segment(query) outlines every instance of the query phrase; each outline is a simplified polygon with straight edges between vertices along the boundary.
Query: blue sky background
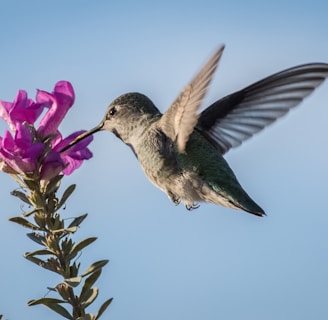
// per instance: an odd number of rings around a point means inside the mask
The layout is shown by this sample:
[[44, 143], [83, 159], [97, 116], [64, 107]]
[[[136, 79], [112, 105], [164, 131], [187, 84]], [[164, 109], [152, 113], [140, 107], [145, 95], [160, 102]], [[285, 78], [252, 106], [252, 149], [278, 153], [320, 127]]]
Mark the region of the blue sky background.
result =
[[[89, 212], [89, 217], [76, 236], [76, 240], [96, 235], [98, 239], [80, 258], [83, 269], [95, 260], [107, 258], [111, 260], [98, 284], [100, 291], [98, 303], [111, 296], [115, 299], [103, 319], [211, 320], [218, 319], [328, 319], [328, 238], [327, 187], [328, 83], [326, 82], [296, 110], [240, 147], [225, 155], [245, 189], [266, 211], [268, 216], [261, 219], [242, 212], [207, 204], [190, 213], [182, 205], [175, 207], [164, 194], [147, 181], [131, 151], [110, 133], [104, 132], [97, 134], [91, 148], [95, 156], [72, 176], [65, 178], [63, 187], [76, 182], [78, 187], [62, 214], [69, 217]], [[328, 62], [328, 1], [209, 1], [83, 1], [25, 1], [5, 0], [0, 2], [0, 74], [0, 99], [12, 101], [19, 89], [26, 89], [34, 99], [36, 88], [51, 91], [56, 82], [63, 79], [71, 81], [76, 91], [76, 103], [60, 127], [65, 135], [80, 129], [89, 129], [100, 121], [110, 101], [125, 92], [138, 91], [148, 95], [163, 112], [218, 45], [223, 43], [227, 46], [203, 107], [225, 95], [275, 72], [306, 62]], [[17, 186], [7, 175], [1, 173], [1, 238], [0, 245], [1, 267], [1, 289], [0, 312], [10, 319], [58, 319], [55, 314], [43, 307], [26, 307], [26, 301], [46, 295], [48, 287], [54, 286], [60, 279], [25, 260], [21, 255], [36, 248], [26, 236], [26, 230], [9, 222], [8, 218], [20, 214], [20, 203], [8, 194]], [[6, 125], [0, 123], [1, 133]]]

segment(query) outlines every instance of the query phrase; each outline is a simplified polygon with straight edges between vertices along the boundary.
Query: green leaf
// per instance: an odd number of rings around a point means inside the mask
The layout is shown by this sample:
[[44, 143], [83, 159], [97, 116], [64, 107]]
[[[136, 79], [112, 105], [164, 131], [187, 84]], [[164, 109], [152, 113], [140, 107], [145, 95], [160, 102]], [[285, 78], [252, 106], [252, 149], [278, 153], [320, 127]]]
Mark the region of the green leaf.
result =
[[65, 229], [67, 233], [75, 233], [77, 231], [77, 227], [75, 226], [71, 227]]
[[81, 301], [81, 305], [85, 308], [94, 302], [95, 299], [97, 298], [99, 290], [96, 286], [88, 291], [86, 295], [86, 299], [83, 301]]
[[10, 218], [9, 221], [17, 223], [23, 226], [24, 227], [34, 230], [42, 230], [39, 227], [33, 224], [27, 220], [21, 217], [12, 217], [14, 218]]
[[58, 209], [62, 207], [65, 203], [66, 201], [73, 192], [75, 190], [76, 186], [76, 184], [73, 184], [71, 185], [65, 190], [61, 199], [58, 205]]
[[77, 276], [79, 272], [80, 264], [81, 263], [76, 263], [76, 260], [70, 267], [70, 274], [73, 276]]
[[60, 217], [60, 213], [59, 215], [58, 213], [54, 215], [54, 219], [52, 219], [52, 231], [60, 230], [64, 230], [64, 222]]
[[86, 271], [81, 275], [83, 277], [100, 269], [104, 266], [110, 261], [108, 260], [102, 260], [98, 261], [90, 265]]
[[39, 233], [33, 232], [32, 233], [28, 233], [27, 236], [33, 241], [39, 244], [44, 246], [45, 240], [46, 240], [44, 236]]
[[39, 186], [37, 182], [33, 180], [31, 180], [27, 178], [28, 179], [23, 179], [23, 180], [27, 187], [31, 190], [39, 190]]
[[25, 258], [32, 257], [30, 256], [43, 255], [50, 255], [54, 254], [53, 252], [49, 250], [43, 249], [44, 250], [39, 250], [32, 252], [26, 252], [24, 255]]
[[80, 301], [81, 301], [85, 300], [87, 293], [91, 288], [93, 285], [97, 280], [101, 274], [102, 269], [98, 269], [100, 270], [94, 272], [88, 277], [86, 279], [83, 285], [80, 295]]
[[80, 251], [84, 248], [89, 245], [97, 239], [96, 237], [91, 237], [83, 240], [77, 244], [72, 248], [72, 250], [69, 255], [71, 260], [73, 258], [78, 254], [79, 250]]
[[71, 294], [74, 294], [72, 287], [71, 287], [64, 282], [57, 285], [56, 285], [55, 289], [58, 294], [66, 301], [69, 301], [70, 303], [71, 304], [75, 302], [71, 300]]
[[75, 320], [95, 320], [95, 316], [92, 314], [87, 314], [81, 317], [79, 317]]
[[60, 229], [52, 230], [52, 233], [56, 234], [57, 233], [63, 233], [65, 234], [72, 233], [76, 232], [76, 228], [71, 228], [67, 229], [64, 228]]
[[32, 191], [29, 198], [33, 206], [38, 209], [42, 209], [44, 208], [46, 204], [45, 203], [45, 199], [43, 195], [40, 192], [39, 188], [37, 189]]
[[46, 262], [40, 259], [33, 256], [24, 255], [25, 258], [30, 261], [38, 265], [38, 266], [45, 267], [46, 263]]
[[65, 279], [64, 282], [71, 287], [76, 287], [81, 283], [82, 277], [73, 277], [71, 278]]
[[61, 299], [49, 298], [39, 298], [41, 299], [30, 300], [27, 304], [28, 306], [32, 306], [40, 304], [44, 304], [45, 305], [55, 303], [65, 303], [67, 302]]
[[63, 234], [72, 233], [76, 231], [77, 230], [71, 229], [66, 229], [65, 228], [61, 229], [51, 230], [51, 232], [55, 234], [56, 233], [65, 233]]
[[56, 312], [67, 319], [73, 320], [73, 318], [69, 312], [63, 307], [58, 303], [64, 303], [66, 301], [57, 299], [49, 298], [40, 298], [42, 299], [32, 300], [28, 302], [28, 306], [33, 306], [35, 305], [42, 304], [46, 306], [52, 310]]
[[48, 290], [51, 291], [57, 292], [56, 289], [57, 288], [47, 287]]
[[26, 194], [20, 191], [15, 190], [11, 192], [11, 196], [12, 195], [19, 198], [19, 199], [28, 204], [31, 205], [31, 203], [27, 196], [26, 195]]
[[25, 258], [30, 261], [45, 269], [49, 270], [58, 274], [63, 275], [63, 271], [64, 272], [55, 258], [48, 258], [47, 261], [42, 260], [33, 256], [26, 256], [24, 255]]
[[46, 187], [45, 194], [48, 195], [57, 191], [60, 185], [60, 181], [63, 177], [63, 175], [58, 175], [56, 176], [50, 180]]
[[78, 227], [83, 221], [87, 216], [88, 215], [87, 213], [85, 214], [80, 216], [76, 218], [69, 224], [68, 228], [74, 227]]
[[25, 212], [22, 214], [24, 217], [27, 217], [39, 211], [37, 209], [33, 209], [33, 210]]
[[40, 229], [44, 229], [46, 226], [46, 215], [40, 212], [36, 212], [33, 217], [35, 222], [38, 226]]
[[113, 300], [113, 298], [111, 298], [109, 299], [103, 303], [98, 312], [96, 316], [95, 320], [98, 320], [103, 313], [111, 303]]

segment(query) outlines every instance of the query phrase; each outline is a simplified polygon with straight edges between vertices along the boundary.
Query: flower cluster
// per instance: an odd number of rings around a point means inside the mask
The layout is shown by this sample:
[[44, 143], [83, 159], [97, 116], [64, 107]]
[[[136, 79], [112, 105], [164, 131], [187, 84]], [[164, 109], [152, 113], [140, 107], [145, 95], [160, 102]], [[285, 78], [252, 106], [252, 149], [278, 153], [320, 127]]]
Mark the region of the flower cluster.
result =
[[[81, 165], [83, 161], [92, 157], [92, 154], [86, 146], [93, 140], [91, 136], [78, 143], [64, 152], [60, 152], [62, 149], [84, 131], [76, 132], [64, 139], [58, 129], [59, 125], [74, 102], [74, 91], [72, 85], [66, 81], [60, 81], [56, 84], [52, 93], [40, 90], [37, 91], [35, 102], [28, 97], [26, 91], [20, 90], [13, 102], [0, 101], [0, 117], [8, 124], [10, 131], [6, 130], [3, 137], [0, 137], [0, 170], [13, 174], [18, 174], [26, 176], [32, 175], [37, 175], [40, 180], [49, 180], [62, 172], [67, 175], [70, 174]], [[46, 108], [46, 112], [36, 127], [35, 122]]]

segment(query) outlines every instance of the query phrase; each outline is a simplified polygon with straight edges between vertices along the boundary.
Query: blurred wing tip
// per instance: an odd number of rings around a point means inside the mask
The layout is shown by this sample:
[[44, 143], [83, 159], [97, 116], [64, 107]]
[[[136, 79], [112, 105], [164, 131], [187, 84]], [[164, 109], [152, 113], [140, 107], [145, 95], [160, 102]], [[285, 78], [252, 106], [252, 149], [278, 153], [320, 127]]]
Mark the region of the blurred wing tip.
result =
[[221, 44], [219, 47], [218, 51], [223, 51], [225, 48], [225, 44]]

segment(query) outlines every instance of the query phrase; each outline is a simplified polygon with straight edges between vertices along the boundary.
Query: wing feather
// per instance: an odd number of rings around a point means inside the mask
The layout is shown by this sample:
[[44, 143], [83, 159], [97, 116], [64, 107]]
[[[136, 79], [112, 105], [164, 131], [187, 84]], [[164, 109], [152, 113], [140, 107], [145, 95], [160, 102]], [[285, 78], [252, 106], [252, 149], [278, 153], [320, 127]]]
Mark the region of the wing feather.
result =
[[170, 107], [163, 115], [159, 124], [163, 132], [172, 139], [172, 141], [176, 142], [180, 152], [184, 152], [186, 144], [197, 123], [199, 115], [198, 110], [206, 93], [211, 80], [216, 69], [225, 46], [221, 46], [204, 66], [189, 84], [184, 88]]
[[262, 129], [284, 115], [292, 108], [301, 103], [303, 99], [313, 92], [328, 76], [328, 64], [322, 63], [311, 63], [288, 69], [270, 76], [247, 87], [223, 98], [214, 103], [202, 112], [198, 120], [197, 129], [203, 133], [216, 147], [220, 153], [224, 154], [230, 149], [236, 147]]

